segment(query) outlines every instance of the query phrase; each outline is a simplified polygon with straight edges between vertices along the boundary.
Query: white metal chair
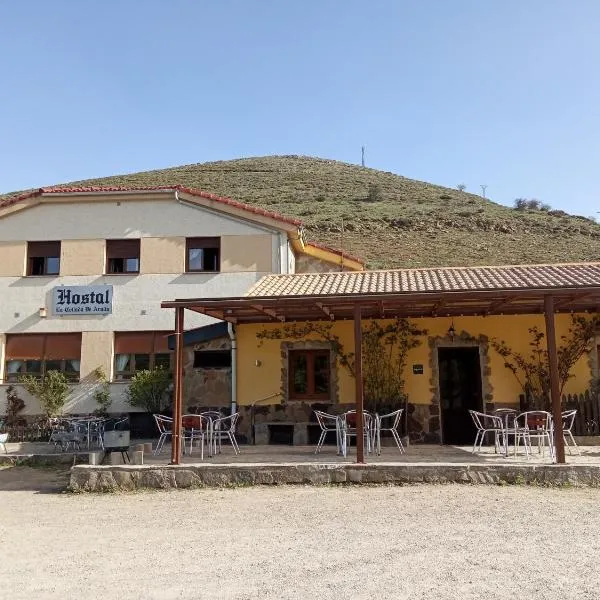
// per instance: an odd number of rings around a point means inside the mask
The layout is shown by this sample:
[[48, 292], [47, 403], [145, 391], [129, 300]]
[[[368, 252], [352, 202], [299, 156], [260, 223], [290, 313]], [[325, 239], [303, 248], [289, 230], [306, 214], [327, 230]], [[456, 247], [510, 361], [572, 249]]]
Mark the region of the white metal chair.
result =
[[341, 451], [340, 436], [339, 417], [322, 411], [314, 410], [317, 422], [321, 430], [319, 439], [315, 449], [315, 454], [319, 454], [328, 433], [335, 432], [336, 438], [337, 453], [340, 454]]
[[470, 409], [469, 411], [476, 429], [476, 435], [472, 451], [474, 453], [481, 451], [486, 434], [491, 433], [494, 435], [494, 443], [497, 452], [500, 452], [500, 443], [502, 440], [502, 448], [506, 450], [505, 431], [501, 417], [476, 411]]
[[185, 446], [185, 440], [189, 440], [190, 444], [190, 457], [192, 453], [195, 440], [200, 440], [201, 456], [201, 460], [203, 460], [204, 454], [204, 444], [206, 443], [210, 456], [212, 455], [210, 451], [210, 434], [211, 422], [209, 418], [201, 414], [189, 414], [182, 417], [183, 442]]
[[239, 417], [239, 413], [234, 413], [234, 414], [216, 419], [212, 421], [211, 436], [211, 442], [213, 449], [213, 453], [216, 454], [218, 444], [218, 452], [221, 453], [222, 441], [228, 439], [236, 455], [240, 453], [239, 447], [235, 435], [235, 429], [237, 421]]
[[527, 458], [531, 455], [532, 440], [537, 440], [538, 444], [538, 449], [544, 457], [546, 442], [550, 452], [551, 459], [555, 461], [555, 451], [553, 437], [554, 430], [552, 416], [548, 411], [526, 411], [515, 417], [515, 428], [509, 433], [514, 433], [515, 437], [515, 454], [517, 452], [520, 440], [523, 439]]
[[[572, 454], [572, 447], [576, 448], [578, 454], [581, 455], [581, 452], [577, 444], [574, 439], [572, 432], [572, 429], [574, 425], [574, 421], [576, 416], [577, 410], [570, 410], [562, 412], [562, 416], [563, 434], [565, 446], [569, 449], [569, 454]], [[568, 438], [570, 438], [572, 446], [569, 443]]]
[[0, 445], [3, 449], [5, 453], [9, 453], [7, 452], [6, 443], [8, 442], [9, 434], [7, 433], [1, 433], [0, 436]]
[[159, 432], [159, 439], [153, 453], [155, 456], [161, 452], [165, 442], [167, 438], [172, 438], [172, 433], [173, 419], [162, 415], [154, 414], [154, 418]]
[[[347, 457], [347, 449], [349, 444], [350, 438], [357, 437], [357, 415], [356, 410], [349, 410], [341, 416], [341, 446], [343, 455]], [[373, 449], [373, 416], [369, 413], [363, 410], [363, 435], [366, 446], [367, 453], [371, 453]]]
[[380, 415], [376, 413], [374, 421], [375, 425], [374, 439], [373, 442], [377, 455], [381, 455], [381, 432], [390, 432], [401, 454], [405, 452], [398, 430], [403, 409], [399, 409], [388, 414]]

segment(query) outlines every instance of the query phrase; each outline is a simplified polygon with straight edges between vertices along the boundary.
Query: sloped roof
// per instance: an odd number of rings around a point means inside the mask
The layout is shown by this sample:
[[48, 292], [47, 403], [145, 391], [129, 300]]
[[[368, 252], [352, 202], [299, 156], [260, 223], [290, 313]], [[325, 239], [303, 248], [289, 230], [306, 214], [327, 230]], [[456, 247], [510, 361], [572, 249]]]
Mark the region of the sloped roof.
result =
[[600, 263], [575, 263], [570, 264], [418, 269], [282, 275], [267, 275], [254, 285], [245, 297], [184, 299], [162, 302], [162, 308], [184, 308], [233, 323], [349, 319], [353, 318], [354, 310], [359, 306], [364, 318], [375, 318], [515, 314], [533, 314], [543, 312], [547, 298], [553, 298], [555, 312], [600, 312]]
[[273, 211], [269, 211], [259, 207], [239, 202], [230, 198], [220, 196], [210, 193], [180, 185], [169, 185], [163, 187], [159, 186], [143, 187], [109, 186], [78, 187], [80, 186], [50, 187], [42, 188], [0, 201], [0, 209], [15, 205], [27, 199], [48, 195], [86, 194], [146, 192], [173, 192], [177, 191], [217, 202], [255, 214], [274, 219], [292, 225], [301, 226], [302, 222], [297, 219], [290, 218]]
[[587, 285], [600, 286], [600, 263], [504, 266], [416, 269], [277, 275], [266, 275], [248, 291], [247, 296], [266, 297], [371, 294], [388, 294], [466, 291], [568, 288]]

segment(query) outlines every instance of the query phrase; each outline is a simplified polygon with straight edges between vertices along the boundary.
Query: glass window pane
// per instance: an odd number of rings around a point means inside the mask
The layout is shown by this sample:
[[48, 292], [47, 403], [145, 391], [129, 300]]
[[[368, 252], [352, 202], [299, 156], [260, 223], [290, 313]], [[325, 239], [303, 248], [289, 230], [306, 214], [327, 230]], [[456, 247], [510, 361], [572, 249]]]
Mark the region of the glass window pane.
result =
[[190, 271], [200, 270], [204, 270], [204, 249], [200, 248], [190, 248], [188, 256], [188, 267]]
[[160, 353], [155, 355], [154, 360], [154, 366], [157, 368], [162, 368], [170, 371], [170, 353]]
[[315, 393], [321, 393], [325, 394], [329, 392], [329, 357], [326, 355], [316, 355], [314, 359], [314, 389]]
[[47, 260], [47, 274], [59, 274], [60, 264], [60, 258], [58, 257], [49, 257], [45, 260]]
[[44, 275], [44, 268], [45, 261], [43, 257], [34, 257], [30, 259], [30, 275]]
[[135, 272], [139, 272], [139, 258], [129, 258], [125, 259], [125, 268], [126, 272], [132, 273]]
[[148, 370], [150, 367], [150, 355], [146, 354], [135, 354], [135, 370], [137, 371], [144, 370]]
[[42, 365], [41, 361], [37, 360], [28, 360], [26, 361], [25, 362], [25, 369], [27, 373], [36, 374], [40, 374], [41, 372], [41, 365]]
[[291, 358], [292, 362], [291, 366], [293, 375], [292, 386], [292, 392], [295, 394], [307, 394], [307, 356], [304, 354], [293, 354]]
[[129, 371], [131, 367], [131, 355], [127, 354], [117, 354], [115, 357], [115, 371], [120, 372]]
[[124, 268], [123, 259], [119, 258], [111, 258], [108, 262], [108, 273], [122, 273]]
[[46, 360], [45, 363], [45, 371], [47, 372], [52, 370], [53, 371], [62, 371], [62, 361], [60, 360]]

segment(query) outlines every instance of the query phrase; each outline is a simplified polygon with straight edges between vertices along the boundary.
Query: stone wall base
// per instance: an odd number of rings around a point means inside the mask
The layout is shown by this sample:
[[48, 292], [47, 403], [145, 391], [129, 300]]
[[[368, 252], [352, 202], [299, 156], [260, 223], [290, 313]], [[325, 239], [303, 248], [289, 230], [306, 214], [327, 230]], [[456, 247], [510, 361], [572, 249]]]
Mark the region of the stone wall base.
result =
[[335, 484], [392, 484], [396, 485], [426, 483], [446, 484], [451, 483], [482, 484], [527, 484], [547, 486], [587, 486], [600, 487], [600, 466], [564, 465], [517, 465], [431, 464], [423, 463], [401, 464], [375, 464], [369, 465], [300, 463], [295, 464], [197, 465], [160, 466], [146, 465], [107, 466], [77, 465], [71, 469], [70, 490], [74, 492], [100, 492], [131, 491], [141, 489], [168, 489], [214, 487], [231, 487], [257, 485], [306, 484], [314, 485]]

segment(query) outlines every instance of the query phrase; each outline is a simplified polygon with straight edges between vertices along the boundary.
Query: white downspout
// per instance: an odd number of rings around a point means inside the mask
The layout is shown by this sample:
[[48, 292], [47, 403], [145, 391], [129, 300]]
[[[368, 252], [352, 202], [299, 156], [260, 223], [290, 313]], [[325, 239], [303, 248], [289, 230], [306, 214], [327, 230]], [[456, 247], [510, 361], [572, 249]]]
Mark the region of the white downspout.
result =
[[227, 326], [228, 328], [228, 332], [231, 342], [231, 414], [235, 414], [237, 411], [237, 342], [234, 328], [232, 323], [228, 322]]

